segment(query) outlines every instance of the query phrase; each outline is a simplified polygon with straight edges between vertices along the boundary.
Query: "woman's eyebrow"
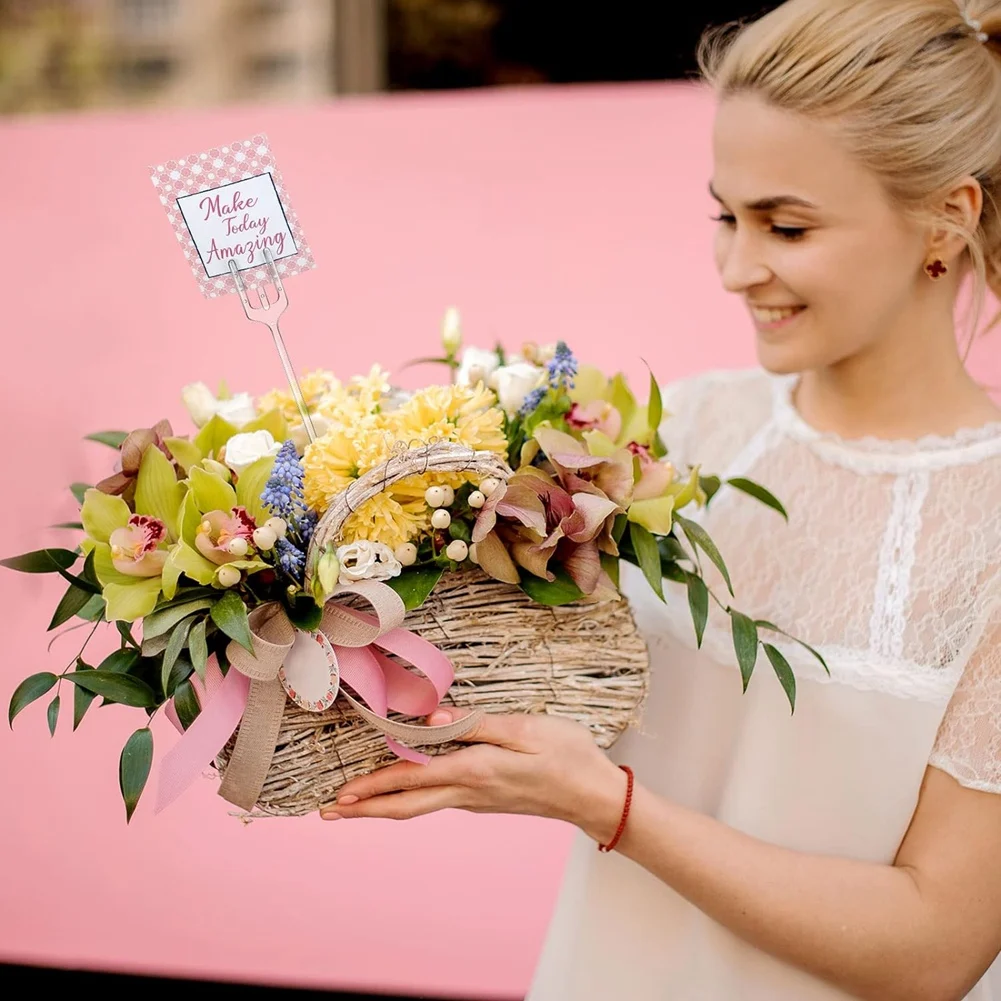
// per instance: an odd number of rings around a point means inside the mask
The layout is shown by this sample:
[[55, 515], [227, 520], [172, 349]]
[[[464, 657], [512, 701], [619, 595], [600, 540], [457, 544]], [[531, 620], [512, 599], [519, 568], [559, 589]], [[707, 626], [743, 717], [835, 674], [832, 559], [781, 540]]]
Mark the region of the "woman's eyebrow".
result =
[[[744, 208], [750, 211], [770, 211], [781, 207], [792, 206], [816, 210], [820, 207], [805, 199], [792, 195], [778, 195], [762, 198], [745, 204]], [[724, 201], [715, 190], [710, 181], [709, 188], [709, 193], [717, 201], [724, 205]]]

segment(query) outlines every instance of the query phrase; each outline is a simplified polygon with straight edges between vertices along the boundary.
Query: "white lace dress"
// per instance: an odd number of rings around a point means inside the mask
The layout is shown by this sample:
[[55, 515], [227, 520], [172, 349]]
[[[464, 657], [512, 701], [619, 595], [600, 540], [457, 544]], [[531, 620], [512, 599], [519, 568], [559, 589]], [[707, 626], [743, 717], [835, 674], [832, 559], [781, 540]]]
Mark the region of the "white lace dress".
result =
[[[765, 656], [760, 657], [748, 691], [743, 695], [726, 616], [718, 608], [697, 651], [684, 588], [670, 583], [667, 606], [655, 598], [635, 567], [623, 567], [623, 585], [649, 645], [653, 681], [641, 724], [623, 737], [611, 753], [653, 791], [778, 846], [890, 864], [909, 825], [928, 761], [971, 788], [1001, 794], [1001, 424], [915, 442], [845, 441], [809, 428], [790, 403], [794, 380], [752, 371], [703, 375], [669, 387], [665, 401], [672, 414], [662, 430], [676, 464], [698, 461], [706, 473], [750, 476], [776, 493], [789, 511], [790, 521], [733, 489], [723, 488], [700, 519], [718, 544], [732, 574], [736, 608], [787, 629], [820, 649], [831, 669], [831, 678], [797, 645], [778, 641], [798, 677], [798, 699], [794, 716]], [[600, 854], [591, 840], [578, 833], [528, 1001], [831, 1001], [848, 995], [745, 944], [639, 866], [616, 853]], [[1001, 1001], [1001, 963], [967, 996], [976, 1001]]]

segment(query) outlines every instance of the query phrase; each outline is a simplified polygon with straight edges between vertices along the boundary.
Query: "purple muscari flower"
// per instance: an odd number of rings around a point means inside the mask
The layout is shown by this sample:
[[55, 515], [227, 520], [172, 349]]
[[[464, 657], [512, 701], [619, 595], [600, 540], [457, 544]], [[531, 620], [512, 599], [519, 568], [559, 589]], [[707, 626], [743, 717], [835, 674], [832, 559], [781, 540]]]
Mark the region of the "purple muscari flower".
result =
[[277, 540], [275, 548], [277, 555], [277, 564], [285, 573], [298, 583], [302, 585], [305, 565], [305, 553], [293, 543], [286, 538]]
[[547, 364], [547, 370], [551, 384], [556, 387], [564, 383], [567, 388], [572, 388], [578, 369], [578, 364], [577, 360], [565, 342], [561, 340], [557, 344], [554, 358]]
[[291, 439], [284, 443], [276, 456], [270, 477], [261, 496], [261, 501], [274, 515], [283, 519], [291, 525], [295, 524], [304, 505], [303, 496], [304, 470], [296, 452], [295, 444]]
[[544, 398], [548, 391], [548, 387], [540, 387], [531, 391], [527, 394], [519, 411], [520, 416], [524, 417], [530, 415], [537, 408]]

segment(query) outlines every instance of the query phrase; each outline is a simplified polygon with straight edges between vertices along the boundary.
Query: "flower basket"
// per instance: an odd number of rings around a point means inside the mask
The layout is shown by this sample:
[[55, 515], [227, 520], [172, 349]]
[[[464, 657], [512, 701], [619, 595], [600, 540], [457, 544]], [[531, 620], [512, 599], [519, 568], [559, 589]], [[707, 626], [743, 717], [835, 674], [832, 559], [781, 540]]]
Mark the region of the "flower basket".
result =
[[[608, 749], [634, 720], [647, 691], [649, 657], [625, 599], [550, 606], [536, 603], [520, 588], [490, 578], [476, 568], [444, 575], [421, 606], [407, 612], [403, 627], [436, 645], [453, 664], [456, 679], [442, 703], [486, 712], [547, 713], [572, 719], [589, 727], [600, 747]], [[311, 813], [335, 799], [338, 789], [351, 779], [399, 760], [387, 745], [383, 734], [342, 699], [318, 714], [286, 701], [275, 751], [253, 815], [290, 816]], [[306, 565], [313, 567], [326, 544], [339, 542], [344, 521], [365, 499], [407, 477], [428, 472], [463, 472], [506, 479], [512, 472], [495, 454], [443, 443], [398, 451], [390, 461], [370, 471], [335, 499], [314, 532]], [[235, 734], [215, 762], [224, 777], [237, 739]], [[426, 749], [436, 754], [456, 749], [460, 744], [450, 741]]]

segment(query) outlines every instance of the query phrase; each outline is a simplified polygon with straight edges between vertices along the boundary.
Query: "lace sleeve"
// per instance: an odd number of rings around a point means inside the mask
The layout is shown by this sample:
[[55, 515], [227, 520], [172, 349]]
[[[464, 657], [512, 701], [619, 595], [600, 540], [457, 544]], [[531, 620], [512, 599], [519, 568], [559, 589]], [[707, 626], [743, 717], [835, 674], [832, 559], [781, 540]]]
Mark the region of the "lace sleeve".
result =
[[941, 724], [929, 763], [948, 773], [964, 786], [983, 791], [1001, 793], [1001, 606], [996, 606], [992, 617], [966, 667]]

